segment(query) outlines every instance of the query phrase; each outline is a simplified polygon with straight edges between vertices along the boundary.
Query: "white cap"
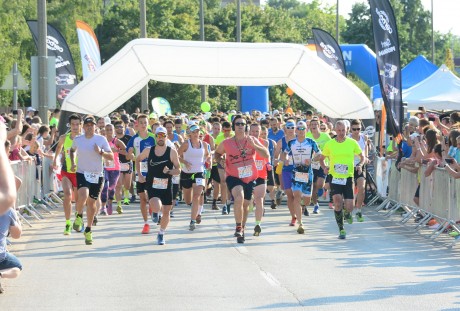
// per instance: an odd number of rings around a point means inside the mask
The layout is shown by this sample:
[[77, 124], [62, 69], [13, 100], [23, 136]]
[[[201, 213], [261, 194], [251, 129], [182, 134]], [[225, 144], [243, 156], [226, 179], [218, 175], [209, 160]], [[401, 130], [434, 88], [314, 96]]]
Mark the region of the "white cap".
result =
[[32, 107], [28, 107], [27, 110], [27, 112], [31, 112], [31, 111], [35, 112], [36, 110], [36, 109]]
[[167, 134], [167, 132], [166, 128], [162, 127], [164, 126], [160, 126], [156, 129], [155, 134], [157, 134], [162, 133]]

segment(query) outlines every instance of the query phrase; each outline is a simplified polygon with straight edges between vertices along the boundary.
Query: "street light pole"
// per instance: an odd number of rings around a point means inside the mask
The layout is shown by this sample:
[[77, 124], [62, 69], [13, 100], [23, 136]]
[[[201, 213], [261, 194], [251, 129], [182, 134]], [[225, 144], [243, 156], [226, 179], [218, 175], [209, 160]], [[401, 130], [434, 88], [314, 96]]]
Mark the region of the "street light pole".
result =
[[39, 116], [44, 124], [48, 124], [48, 95], [47, 82], [48, 78], [47, 73], [47, 46], [46, 42], [47, 34], [47, 23], [46, 4], [46, 0], [37, 0], [37, 4], [38, 16], [37, 15], [38, 23], [38, 50], [39, 72]]
[[[241, 42], [241, 0], [237, 0], [237, 38], [237, 42]], [[240, 111], [241, 111], [242, 107], [241, 106], [241, 90], [240, 86], [237, 86], [237, 110]]]
[[[143, 38], [147, 38], [146, 23], [146, 5], [145, 0], [140, 0], [139, 4], [140, 10], [140, 37]], [[141, 108], [142, 112], [148, 109], [148, 83], [144, 86], [141, 91]]]
[[339, 42], [339, 0], [337, 0], [336, 11], [336, 40], [338, 44]]
[[433, 65], [435, 61], [435, 52], [434, 35], [434, 17], [433, 10], [434, 6], [433, 4], [433, 0], [431, 0], [431, 23], [432, 21], [431, 30], [431, 37], [432, 44], [431, 48], [432, 60]]
[[[204, 0], [200, 0], [200, 39], [201, 41], [205, 41], [204, 22]], [[206, 87], [205, 85], [201, 85], [201, 102], [205, 102], [206, 100]]]

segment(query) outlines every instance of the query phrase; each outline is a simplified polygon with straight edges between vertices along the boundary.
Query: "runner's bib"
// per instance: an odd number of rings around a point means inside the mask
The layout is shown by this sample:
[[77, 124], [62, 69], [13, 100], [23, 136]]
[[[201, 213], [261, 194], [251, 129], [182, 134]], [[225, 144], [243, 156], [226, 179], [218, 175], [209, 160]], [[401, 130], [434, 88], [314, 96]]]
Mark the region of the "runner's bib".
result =
[[308, 183], [309, 181], [309, 174], [305, 172], [295, 172], [295, 181], [304, 183]]
[[196, 178], [195, 181], [196, 185], [199, 186], [205, 186], [205, 180], [202, 178]]
[[99, 182], [99, 180], [100, 174], [88, 172], [84, 172], [84, 176], [86, 181], [93, 184], [98, 184]]
[[342, 185], [346, 185], [347, 179], [348, 178], [335, 178], [335, 176], [332, 180], [332, 184]]
[[265, 161], [261, 160], [256, 160], [255, 163], [257, 170], [260, 171], [263, 169], [263, 162]]
[[342, 164], [335, 164], [334, 167], [334, 171], [338, 174], [347, 175], [348, 173], [348, 165]]
[[319, 170], [321, 166], [320, 167], [320, 162], [314, 161], [315, 162], [311, 162], [311, 165], [312, 169]]
[[130, 164], [128, 163], [120, 163], [120, 171], [123, 172], [129, 171], [130, 167]]
[[252, 170], [252, 166], [249, 165], [249, 166], [238, 167], [238, 174], [239, 178], [247, 178], [252, 176], [253, 174]]
[[140, 169], [141, 173], [146, 174], [148, 171], [148, 162], [140, 162]]
[[166, 178], [156, 178], [156, 176], [153, 180], [152, 188], [157, 189], [167, 189], [168, 183], [168, 179]]
[[178, 175], [174, 175], [172, 178], [172, 183], [175, 184], [179, 184], [180, 182], [180, 176]]

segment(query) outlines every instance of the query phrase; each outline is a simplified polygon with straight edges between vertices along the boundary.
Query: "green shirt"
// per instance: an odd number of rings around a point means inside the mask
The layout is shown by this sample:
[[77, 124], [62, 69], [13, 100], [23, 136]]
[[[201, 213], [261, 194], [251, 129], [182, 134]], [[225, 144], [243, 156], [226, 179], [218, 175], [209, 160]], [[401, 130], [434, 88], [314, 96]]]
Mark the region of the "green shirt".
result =
[[310, 131], [306, 133], [306, 138], [309, 138], [315, 141], [317, 144], [320, 150], [323, 150], [324, 146], [331, 138], [328, 134], [321, 132], [320, 133], [320, 137], [317, 139], [315, 139], [313, 135]]
[[346, 178], [354, 176], [354, 155], [358, 155], [362, 153], [362, 151], [357, 141], [351, 138], [346, 137], [344, 142], [338, 143], [336, 139], [332, 139], [326, 143], [322, 151], [323, 155], [329, 158], [330, 165], [329, 174], [336, 178]]
[[[223, 132], [222, 132], [218, 134], [214, 141], [215, 145], [216, 149], [218, 145], [224, 141], [227, 137], [225, 137]], [[234, 132], [232, 130], [229, 138], [233, 137], [234, 136]]]
[[50, 121], [49, 125], [51, 126], [55, 126], [57, 129], [59, 121], [58, 119], [53, 117]]

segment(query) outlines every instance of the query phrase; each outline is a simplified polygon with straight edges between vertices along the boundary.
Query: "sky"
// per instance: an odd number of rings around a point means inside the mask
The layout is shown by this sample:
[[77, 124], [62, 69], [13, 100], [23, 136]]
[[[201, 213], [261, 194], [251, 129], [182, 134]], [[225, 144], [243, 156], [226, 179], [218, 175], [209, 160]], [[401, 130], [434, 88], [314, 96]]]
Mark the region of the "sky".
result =
[[[421, 0], [426, 10], [431, 11], [431, 1], [433, 1], [434, 10], [434, 30], [447, 34], [450, 30], [454, 35], [460, 36], [460, 20], [459, 16], [460, 10], [460, 0]], [[368, 2], [364, 0], [339, 0], [339, 14], [348, 19], [353, 4], [360, 2]], [[321, 0], [324, 4], [331, 5], [335, 5], [338, 0]], [[299, 0], [303, 2], [311, 2], [311, 0]], [[261, 4], [267, 1], [261, 0]]]

